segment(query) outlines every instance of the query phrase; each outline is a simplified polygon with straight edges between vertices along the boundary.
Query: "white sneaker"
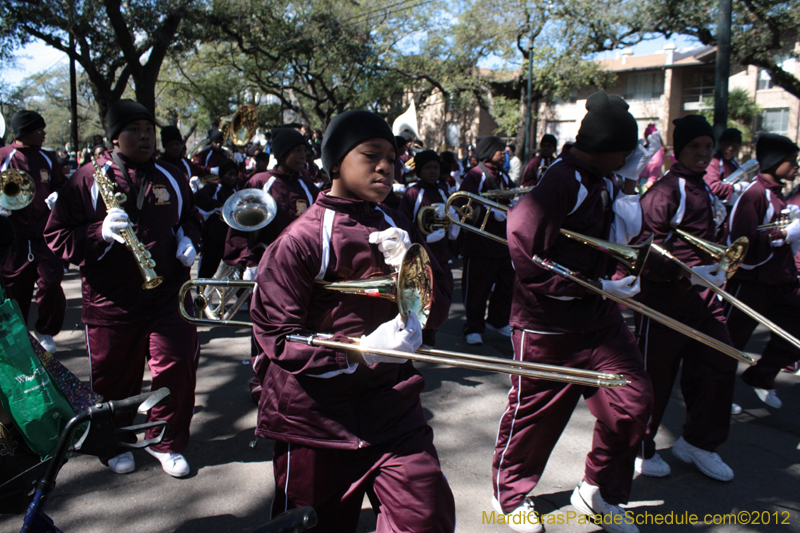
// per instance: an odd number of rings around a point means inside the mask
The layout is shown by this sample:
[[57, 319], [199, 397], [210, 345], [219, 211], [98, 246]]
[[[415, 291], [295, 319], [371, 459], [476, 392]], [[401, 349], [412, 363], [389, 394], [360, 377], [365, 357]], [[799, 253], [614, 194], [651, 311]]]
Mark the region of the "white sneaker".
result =
[[732, 403], [731, 410], [731, 414], [733, 415], [737, 415], [742, 413], [742, 408], [739, 404], [735, 403]]
[[656, 453], [649, 459], [644, 459], [637, 456], [635, 460], [635, 471], [640, 474], [651, 477], [664, 477], [670, 474], [671, 472], [670, 466]]
[[782, 406], [782, 401], [778, 397], [774, 389], [767, 390], [753, 387], [753, 389], [756, 394], [762, 402], [775, 409], [780, 409]]
[[39, 342], [44, 349], [52, 355], [56, 353], [57, 348], [52, 336], [50, 335], [39, 334], [38, 337]]
[[124, 474], [132, 472], [135, 468], [135, 464], [132, 452], [126, 452], [109, 459], [108, 464], [109, 468], [116, 474]]
[[470, 333], [465, 336], [467, 344], [474, 345], [478, 345], [482, 344], [482, 337], [480, 333]]
[[505, 522], [512, 530], [524, 533], [542, 533], [544, 530], [540, 515], [534, 509], [534, 504], [530, 498], [525, 498], [521, 506], [508, 513], [504, 513], [497, 499], [493, 495], [492, 500], [492, 505], [495, 511], [505, 516]]
[[502, 335], [509, 337], [512, 335], [512, 329], [510, 325], [507, 325], [500, 328], [496, 328], [487, 322], [485, 325], [486, 328], [492, 331], [498, 332]]
[[638, 533], [639, 531], [635, 524], [626, 523], [625, 511], [618, 506], [607, 503], [601, 496], [599, 487], [589, 484], [584, 479], [574, 490], [570, 499], [571, 504], [582, 514], [588, 516], [591, 521], [611, 533]]
[[679, 459], [687, 463], [693, 463], [703, 473], [712, 478], [722, 481], [731, 481], [734, 477], [734, 473], [730, 467], [722, 461], [718, 454], [716, 453], [703, 450], [690, 444], [681, 437], [675, 442], [672, 448], [673, 455]]
[[160, 461], [164, 471], [170, 475], [177, 478], [184, 477], [190, 473], [190, 468], [183, 455], [177, 453], [167, 452], [157, 452], [148, 447], [144, 449], [151, 455]]

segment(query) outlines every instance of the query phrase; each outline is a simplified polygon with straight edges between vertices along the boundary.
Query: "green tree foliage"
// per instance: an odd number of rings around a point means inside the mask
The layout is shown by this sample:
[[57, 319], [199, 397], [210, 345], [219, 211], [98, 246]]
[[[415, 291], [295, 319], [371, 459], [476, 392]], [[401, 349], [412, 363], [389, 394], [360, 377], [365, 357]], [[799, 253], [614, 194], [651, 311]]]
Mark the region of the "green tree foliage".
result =
[[[756, 117], [761, 114], [761, 109], [753, 100], [751, 95], [744, 88], [735, 88], [729, 92], [728, 101], [728, 120], [727, 127], [739, 129], [742, 133], [744, 142], [750, 142], [754, 134], [754, 126]], [[705, 108], [700, 113], [712, 124], [714, 120], [714, 98], [710, 97], [703, 100]]]
[[[800, 36], [800, 8], [796, 0], [733, 0], [731, 46], [732, 61], [741, 65], [752, 65], [767, 71], [776, 84], [800, 99], [800, 80], [794, 73], [784, 70], [781, 65], [782, 60], [788, 57], [798, 58], [797, 40]], [[668, 37], [674, 34], [690, 35], [705, 45], [717, 45], [719, 0], [695, 0], [691, 2], [680, 0], [648, 0], [647, 9], [654, 24], [649, 28]]]

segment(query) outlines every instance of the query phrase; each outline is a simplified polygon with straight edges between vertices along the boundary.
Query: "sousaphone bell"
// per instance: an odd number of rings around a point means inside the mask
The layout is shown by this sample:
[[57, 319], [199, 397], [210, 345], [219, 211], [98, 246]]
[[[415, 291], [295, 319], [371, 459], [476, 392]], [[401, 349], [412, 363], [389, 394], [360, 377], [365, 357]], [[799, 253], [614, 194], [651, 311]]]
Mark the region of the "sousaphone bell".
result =
[[221, 213], [223, 220], [231, 227], [237, 230], [245, 232], [255, 231], [268, 225], [275, 217], [277, 213], [277, 205], [272, 196], [260, 189], [249, 188], [238, 191], [228, 198], [222, 208]]
[[24, 171], [17, 169], [8, 169], [0, 173], [0, 207], [11, 211], [22, 209], [31, 203], [34, 197], [36, 188], [33, 180], [29, 174]]

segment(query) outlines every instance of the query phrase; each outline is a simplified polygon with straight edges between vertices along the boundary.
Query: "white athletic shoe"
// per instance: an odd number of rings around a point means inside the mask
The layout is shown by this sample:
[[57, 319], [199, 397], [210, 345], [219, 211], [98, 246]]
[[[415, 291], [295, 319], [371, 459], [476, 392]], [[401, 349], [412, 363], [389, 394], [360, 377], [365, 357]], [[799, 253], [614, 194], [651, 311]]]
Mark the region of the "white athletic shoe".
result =
[[675, 442], [672, 448], [672, 452], [675, 457], [687, 463], [693, 463], [702, 472], [711, 478], [723, 481], [731, 481], [734, 477], [734, 473], [730, 467], [724, 463], [718, 454], [716, 453], [703, 450], [690, 444], [681, 437]]
[[479, 345], [483, 343], [481, 334], [479, 333], [470, 333], [465, 336], [465, 337], [467, 344], [474, 345]]
[[57, 348], [52, 336], [50, 335], [39, 334], [38, 337], [39, 342], [44, 349], [52, 355], [56, 353]]
[[126, 452], [109, 459], [108, 464], [109, 468], [116, 474], [124, 474], [132, 472], [135, 468], [135, 464], [132, 452]]
[[635, 460], [635, 471], [640, 474], [651, 477], [664, 477], [670, 474], [671, 472], [670, 466], [656, 453], [649, 459], [644, 459], [637, 456]]
[[762, 402], [775, 409], [780, 409], [782, 406], [782, 401], [778, 397], [774, 389], [767, 390], [753, 387], [753, 389], [756, 394]]
[[[570, 499], [571, 504], [582, 514], [586, 515], [595, 523], [610, 533], [639, 533], [639, 529], [633, 523], [626, 523], [625, 511], [618, 506], [607, 503], [601, 496], [599, 487], [589, 484], [584, 479], [574, 490]], [[601, 521], [597, 519], [598, 515], [602, 517]], [[616, 518], [618, 516], [623, 518]]]
[[731, 410], [731, 414], [733, 415], [737, 415], [742, 413], [742, 408], [739, 404], [735, 403], [732, 403]]
[[485, 327], [489, 330], [497, 332], [504, 336], [509, 337], [512, 335], [512, 329], [510, 325], [507, 325], [500, 328], [497, 328], [488, 323], [485, 323]]
[[177, 453], [167, 452], [157, 452], [148, 447], [144, 449], [151, 455], [160, 461], [162, 467], [165, 472], [174, 477], [178, 478], [187, 476], [190, 472], [190, 468], [183, 455]]
[[534, 509], [534, 504], [530, 498], [525, 498], [521, 505], [509, 513], [504, 513], [497, 499], [493, 495], [492, 500], [492, 505], [495, 511], [505, 516], [505, 523], [513, 530], [522, 533], [542, 533], [544, 530], [540, 515]]

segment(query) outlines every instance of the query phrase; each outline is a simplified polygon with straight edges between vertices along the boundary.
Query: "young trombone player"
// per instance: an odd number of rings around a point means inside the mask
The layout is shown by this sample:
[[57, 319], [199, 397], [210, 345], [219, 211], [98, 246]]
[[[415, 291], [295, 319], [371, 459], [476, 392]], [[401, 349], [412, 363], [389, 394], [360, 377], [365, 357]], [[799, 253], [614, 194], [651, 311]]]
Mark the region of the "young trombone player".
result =
[[[647, 191], [641, 200], [644, 228], [637, 242], [643, 242], [652, 235], [655, 244], [669, 252], [694, 272], [687, 278], [686, 269], [674, 261], [652, 252], [642, 275], [643, 290], [635, 299], [726, 344], [731, 344], [722, 304], [707, 283], [720, 286], [726, 281], [726, 272], [706, 253], [678, 236], [676, 229], [712, 242], [726, 216], [725, 206], [711, 192], [703, 178], [713, 153], [714, 139], [712, 126], [701, 115], [690, 115], [674, 121], [673, 144], [677, 163]], [[715, 451], [728, 437], [734, 383], [737, 361], [695, 340], [680, 334], [647, 317], [635, 314], [636, 329], [647, 370], [653, 382], [654, 400], [653, 412], [636, 460], [636, 471], [647, 476], [662, 477], [670, 474], [670, 467], [656, 452], [655, 438], [682, 364], [680, 383], [686, 406], [686, 419], [681, 435], [672, 447], [673, 454], [682, 461], [693, 464], [706, 475], [721, 481], [731, 481], [735, 475]]]
[[[522, 532], [538, 532], [544, 530], [528, 496], [539, 482], [550, 454], [582, 395], [596, 419], [592, 449], [586, 457], [585, 476], [571, 496], [571, 502], [582, 514], [605, 517], [600, 525], [608, 531], [628, 533], [638, 531], [634, 524], [616, 523], [625, 513], [618, 505], [629, 501], [636, 446], [644, 433], [652, 402], [652, 389], [637, 345], [616, 303], [546, 270], [531, 258], [537, 256], [567, 267], [592, 281], [596, 288], [626, 299], [639, 291], [639, 282], [633, 276], [611, 281], [617, 265], [608, 255], [560, 234], [562, 227], [593, 237], [625, 244], [640, 231], [641, 218], [635, 184], [647, 158], [643, 149], [637, 145], [637, 124], [623, 99], [599, 91], [587, 99], [587, 112], [572, 150], [564, 153], [548, 168], [547, 176], [510, 211], [508, 221], [508, 245], [516, 274], [511, 319], [514, 359], [624, 374], [630, 385], [613, 389], [593, 389], [582, 386], [512, 376], [508, 406], [500, 420], [493, 464], [493, 507], [500, 513], [525, 515], [526, 521], [509, 519], [510, 528]], [[618, 190], [610, 174], [614, 171], [627, 177], [624, 191]]]
[[[742, 265], [729, 282], [728, 292], [775, 322], [796, 337], [800, 335], [800, 287], [795, 259], [800, 248], [800, 208], [788, 204], [781, 191], [786, 182], [791, 182], [797, 175], [799, 146], [786, 137], [762, 132], [757, 141], [756, 154], [761, 172], [734, 205], [729, 222], [730, 241], [745, 235], [750, 241], [749, 251]], [[745, 370], [741, 377], [768, 406], [777, 409], [783, 405], [775, 391], [774, 381], [780, 369], [800, 359], [798, 350], [781, 337], [772, 334], [757, 364]], [[755, 321], [737, 309], [728, 311], [728, 326], [735, 347], [741, 349], [746, 345], [756, 325]], [[788, 221], [781, 223], [781, 217], [785, 217], [784, 209], [789, 211]]]
[[[364, 495], [369, 490], [373, 504], [379, 506], [377, 532], [452, 532], [455, 524], [454, 500], [440, 465], [420, 402], [424, 380], [409, 360], [367, 353], [359, 354], [287, 340], [288, 335], [320, 332], [332, 335], [332, 339], [348, 342], [350, 337], [361, 337], [361, 345], [414, 352], [422, 343], [420, 322], [412, 312], [404, 323], [396, 304], [384, 299], [329, 291], [319, 282], [363, 279], [393, 273], [411, 242], [426, 243], [412, 223], [398, 212], [378, 204], [391, 192], [397, 151], [394, 136], [386, 121], [369, 111], [348, 111], [337, 116], [330, 124], [322, 143], [323, 165], [333, 180], [331, 190], [321, 192], [315, 202], [269, 246], [259, 263], [251, 308], [254, 336], [269, 364], [256, 365], [264, 389], [259, 402], [257, 436], [276, 440], [272, 459], [277, 491], [271, 507], [273, 514], [309, 504], [316, 510], [320, 531], [355, 532]], [[448, 316], [450, 297], [443, 272], [434, 258], [430, 259], [435, 280], [429, 324], [437, 328]]]

